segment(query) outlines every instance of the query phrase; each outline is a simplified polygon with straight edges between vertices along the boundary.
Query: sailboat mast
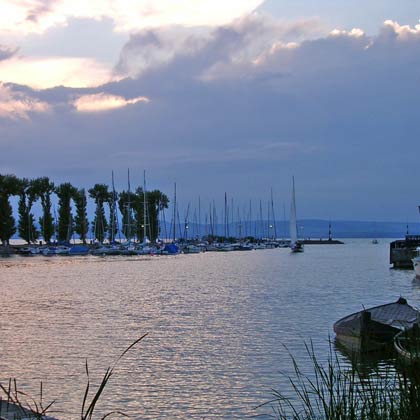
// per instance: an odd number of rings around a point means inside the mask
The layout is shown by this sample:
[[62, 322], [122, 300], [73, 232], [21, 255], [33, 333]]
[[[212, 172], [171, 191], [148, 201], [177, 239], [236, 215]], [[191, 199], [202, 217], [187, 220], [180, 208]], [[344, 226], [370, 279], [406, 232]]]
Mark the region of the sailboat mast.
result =
[[126, 218], [126, 238], [129, 243], [131, 240], [131, 196], [130, 175], [130, 171], [128, 167], [128, 173], [127, 171], [128, 179], [128, 200], [126, 206], [126, 213], [127, 211]]
[[174, 200], [173, 209], [174, 207], [173, 214], [173, 242], [175, 242], [176, 238], [176, 202], [176, 181], [174, 184]]
[[250, 200], [249, 205], [249, 235], [251, 238], [252, 234], [252, 200]]
[[225, 191], [224, 202], [224, 234], [225, 240], [227, 237], [227, 203], [227, 194]]
[[111, 243], [113, 243], [115, 238], [114, 238], [116, 215], [115, 195], [114, 175], [113, 169], [112, 171], [112, 193], [111, 216], [111, 232], [110, 239]]
[[146, 231], [147, 225], [147, 221], [146, 216], [147, 218], [147, 212], [146, 207], [147, 209], [146, 192], [146, 171], [144, 170], [143, 190], [143, 202], [144, 200], [143, 207], [143, 242], [146, 243], [147, 239]]
[[274, 237], [276, 240], [277, 236], [276, 226], [274, 210], [273, 194], [273, 190], [271, 187], [271, 204], [272, 216], [274, 232]]
[[198, 228], [197, 226], [198, 236], [200, 240], [202, 236], [201, 233], [201, 200], [199, 195], [198, 200]]
[[290, 224], [290, 231], [291, 243], [292, 245], [297, 242], [298, 231], [297, 230], [296, 206], [295, 199], [295, 190], [294, 177], [292, 177], [292, 201], [291, 205]]

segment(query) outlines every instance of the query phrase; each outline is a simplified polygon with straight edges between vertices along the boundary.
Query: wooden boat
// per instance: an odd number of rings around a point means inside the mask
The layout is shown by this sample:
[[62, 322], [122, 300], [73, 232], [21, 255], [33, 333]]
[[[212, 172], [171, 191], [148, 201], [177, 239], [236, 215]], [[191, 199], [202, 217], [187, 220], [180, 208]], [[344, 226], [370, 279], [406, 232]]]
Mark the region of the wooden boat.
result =
[[382, 305], [351, 314], [337, 321], [334, 325], [334, 330], [338, 342], [352, 351], [371, 351], [381, 349], [386, 345], [391, 343], [395, 336], [399, 332], [412, 327], [416, 323], [420, 322], [420, 312], [416, 309], [408, 304], [405, 298], [400, 297], [396, 302]]
[[412, 327], [402, 331], [397, 334], [394, 338], [394, 347], [401, 359], [406, 362], [413, 363], [420, 363], [420, 325], [416, 322]]

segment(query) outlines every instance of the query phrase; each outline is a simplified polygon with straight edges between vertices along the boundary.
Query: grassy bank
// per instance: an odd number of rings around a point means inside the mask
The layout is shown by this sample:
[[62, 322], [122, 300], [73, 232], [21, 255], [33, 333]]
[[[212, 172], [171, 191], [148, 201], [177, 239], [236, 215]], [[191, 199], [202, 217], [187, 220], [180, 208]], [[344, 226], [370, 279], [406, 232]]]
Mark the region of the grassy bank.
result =
[[291, 420], [354, 420], [412, 420], [420, 418], [420, 370], [418, 365], [404, 365], [398, 362], [395, 368], [390, 367], [383, 370], [374, 370], [368, 374], [359, 368], [359, 355], [352, 355], [352, 362], [350, 366], [341, 361], [339, 355], [331, 345], [327, 363], [320, 363], [311, 344], [306, 349], [311, 361], [312, 369], [311, 374], [304, 374], [294, 357], [290, 355], [293, 366], [293, 373], [287, 377], [293, 392], [286, 394], [279, 391], [274, 391], [273, 400], [266, 404], [272, 405], [275, 418]]

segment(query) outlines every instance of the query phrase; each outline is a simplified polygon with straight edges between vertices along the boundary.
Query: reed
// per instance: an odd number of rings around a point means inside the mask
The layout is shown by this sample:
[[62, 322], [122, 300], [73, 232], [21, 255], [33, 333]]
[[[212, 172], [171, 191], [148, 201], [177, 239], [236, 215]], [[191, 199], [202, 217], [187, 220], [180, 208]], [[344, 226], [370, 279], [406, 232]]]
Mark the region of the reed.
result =
[[270, 404], [273, 409], [275, 418], [283, 420], [322, 420], [412, 420], [420, 418], [420, 373], [417, 366], [409, 365], [372, 371], [368, 376], [358, 368], [357, 358], [353, 358], [351, 366], [344, 365], [336, 351], [331, 344], [327, 361], [323, 364], [319, 362], [312, 343], [306, 346], [306, 350], [309, 356], [312, 370], [311, 374], [304, 374], [295, 358], [289, 353], [293, 367], [292, 374], [286, 376], [291, 386], [292, 392], [287, 395], [279, 391], [273, 391], [273, 399], [263, 405]]
[[[55, 400], [45, 405], [43, 398], [43, 394], [42, 381], [40, 385], [40, 394], [38, 399], [34, 399], [27, 394], [19, 390], [16, 381], [10, 379], [7, 387], [0, 383], [0, 391], [5, 397], [0, 396], [0, 420], [4, 417], [16, 420], [43, 420], [52, 419], [51, 415], [58, 412], [52, 410]], [[148, 332], [127, 347], [119, 356], [112, 365], [107, 368], [101, 382], [95, 391], [91, 394], [91, 386], [89, 369], [87, 359], [85, 365], [87, 381], [82, 402], [80, 420], [93, 420], [96, 408], [101, 397], [106, 387], [114, 373], [119, 361], [123, 358], [125, 354], [148, 335]], [[113, 416], [124, 417], [129, 417], [120, 410], [115, 410], [99, 417], [102, 420]]]

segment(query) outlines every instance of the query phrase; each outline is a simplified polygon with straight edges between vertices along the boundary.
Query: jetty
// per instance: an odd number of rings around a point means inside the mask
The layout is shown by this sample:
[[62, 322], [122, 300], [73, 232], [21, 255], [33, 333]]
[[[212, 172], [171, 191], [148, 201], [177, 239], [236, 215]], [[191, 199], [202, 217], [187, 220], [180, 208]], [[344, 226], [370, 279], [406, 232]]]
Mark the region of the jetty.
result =
[[417, 248], [420, 247], [420, 235], [406, 235], [405, 239], [396, 240], [390, 243], [390, 258], [389, 262], [393, 265], [394, 268], [403, 268], [412, 269], [413, 267], [412, 259], [419, 255], [418, 254]]
[[314, 239], [308, 238], [301, 241], [306, 245], [332, 245], [343, 244], [345, 243], [339, 240], [330, 238], [326, 239], [321, 238], [319, 239]]

